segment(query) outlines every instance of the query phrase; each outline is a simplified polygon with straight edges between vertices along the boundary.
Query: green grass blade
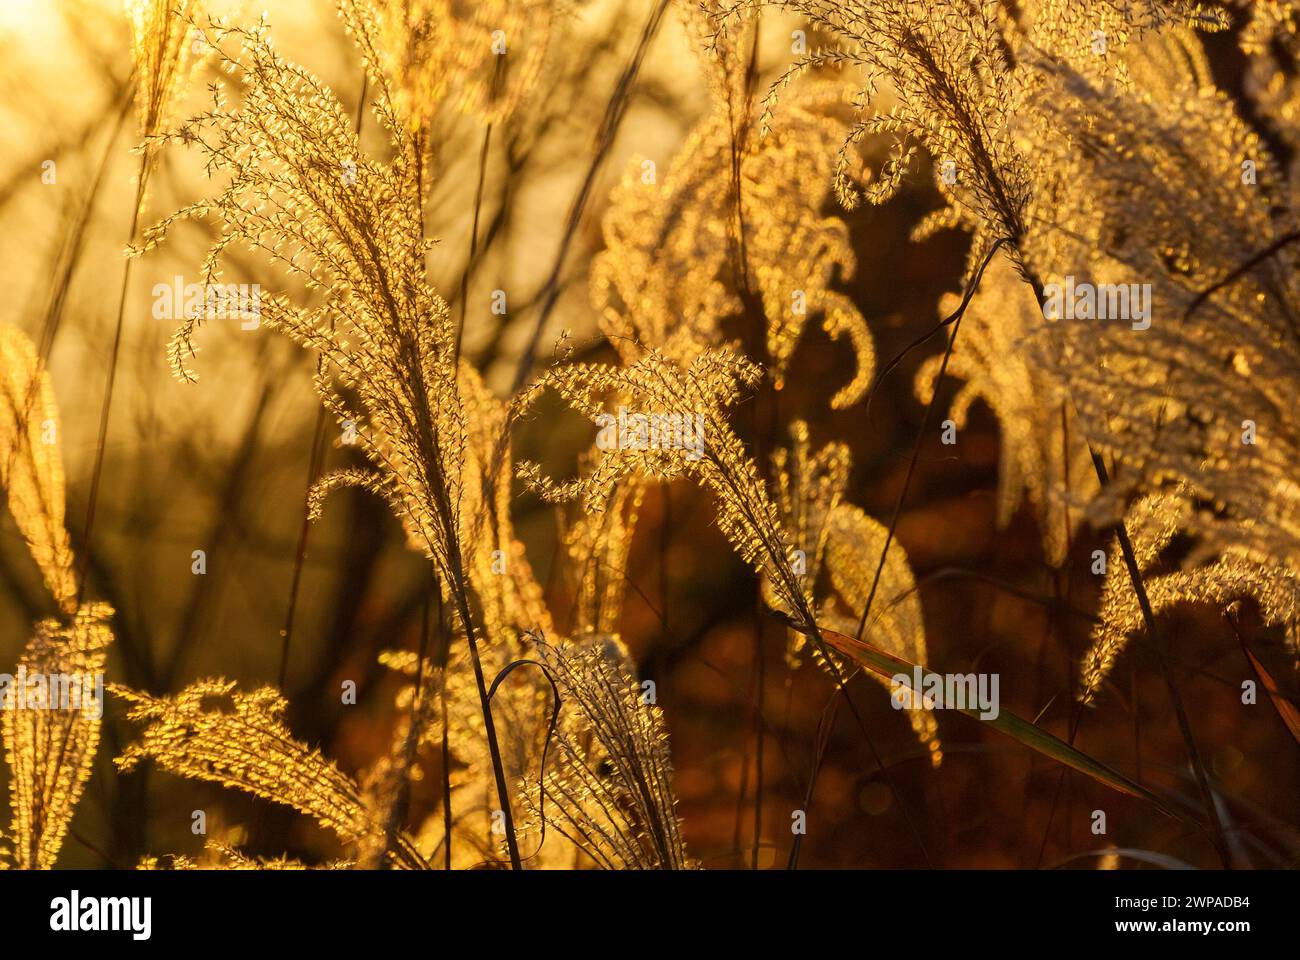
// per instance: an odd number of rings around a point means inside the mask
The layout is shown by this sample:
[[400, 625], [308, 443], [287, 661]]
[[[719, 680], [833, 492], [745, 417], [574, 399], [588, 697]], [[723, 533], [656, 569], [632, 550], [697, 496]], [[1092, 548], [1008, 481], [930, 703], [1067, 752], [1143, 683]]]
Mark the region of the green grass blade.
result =
[[[960, 709], [963, 713], [989, 726], [1040, 754], [1072, 768], [1121, 793], [1147, 801], [1167, 816], [1200, 828], [1200, 824], [1173, 808], [1151, 791], [1039, 727], [1006, 710], [1000, 710], [997, 717], [992, 719], [980, 718], [978, 710]], [[914, 668], [919, 666], [924, 675], [931, 675], [932, 671], [866, 643], [824, 628], [821, 633], [827, 643], [868, 670], [887, 679], [901, 673], [911, 676]]]

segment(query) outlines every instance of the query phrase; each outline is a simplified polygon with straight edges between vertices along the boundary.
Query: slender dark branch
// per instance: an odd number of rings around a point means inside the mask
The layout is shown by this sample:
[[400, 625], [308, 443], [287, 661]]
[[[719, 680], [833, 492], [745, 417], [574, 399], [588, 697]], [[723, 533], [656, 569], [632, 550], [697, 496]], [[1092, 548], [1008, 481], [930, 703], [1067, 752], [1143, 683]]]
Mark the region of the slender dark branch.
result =
[[[1168, 656], [1167, 646], [1163, 643], [1142, 575], [1123, 518], [1115, 525], [1115, 532], [1130, 580], [1135, 592], [1146, 629], [1170, 695], [1189, 762], [1192, 766], [1210, 829], [1213, 845], [1225, 869], [1232, 867], [1217, 808], [1199, 752], [1196, 746]], [[1096, 476], [1102, 489], [1110, 485], [1109, 472], [1101, 456], [1085, 436]], [[1041, 279], [1026, 269], [1025, 278], [1033, 290], [1041, 308], [1047, 303]], [[1233, 273], [1240, 275], [1242, 267]], [[1256, 262], [1263, 257], [1257, 255]]]
[[1300, 239], [1300, 230], [1288, 233], [1249, 258], [1219, 281], [1199, 293], [1186, 308], [1181, 320], [1185, 321], [1217, 292], [1233, 283], [1251, 271], [1254, 267], [1275, 255], [1287, 246]]
[[560, 289], [560, 280], [573, 239], [576, 235], [599, 172], [610, 149], [629, 103], [631, 89], [650, 45], [656, 35], [670, 0], [658, 0], [644, 26], [632, 57], [625, 67], [607, 107], [597, 138], [596, 148], [581, 186], [569, 210], [565, 230], [550, 273], [539, 296], [540, 306], [533, 330], [520, 358], [511, 391], [512, 395], [518, 392], [528, 378], [548, 319], [558, 300]]
[[957, 323], [964, 314], [979, 285], [980, 280], [994, 253], [1007, 240], [1001, 239], [995, 243], [982, 263], [973, 282], [967, 286], [962, 300], [956, 309], [947, 317], [939, 322], [926, 333], [915, 339], [889, 361], [877, 376], [868, 393], [864, 411], [869, 415], [872, 402], [876, 393], [886, 376], [895, 369], [912, 350], [922, 345], [946, 327]]
[[[128, 256], [124, 265], [113, 338], [109, 353], [109, 369], [102, 399], [95, 454], [88, 497], [78, 581], [78, 606], [86, 589], [92, 548], [92, 539], [100, 486], [125, 317], [125, 309], [135, 257]], [[135, 243], [150, 167], [150, 152], [146, 147], [141, 153], [128, 236], [128, 246]]]
[[[468, 256], [460, 281], [460, 300], [458, 324], [454, 344], [453, 365], [458, 374], [466, 316], [470, 277], [477, 259], [477, 250], [480, 216], [493, 128], [493, 124], [489, 121], [485, 126], [478, 163], [478, 175], [473, 207]], [[495, 101], [505, 66], [505, 57], [498, 57], [493, 79], [492, 96]]]
[[[1211, 829], [1211, 839], [1224, 868], [1231, 869], [1231, 860], [1217, 809], [1204, 766], [1195, 743], [1187, 714], [1160, 634], [1157, 629], [1155, 617], [1127, 530], [1122, 520], [1114, 528], [1129, 576], [1134, 588], [1145, 626], [1167, 687]], [[1102, 458], [1089, 444], [1089, 449], [1098, 479], [1104, 489], [1109, 483], [1109, 474]]]
[[134, 79], [124, 87], [115, 124], [110, 132], [94, 176], [61, 257], [63, 264], [56, 279], [51, 280], [51, 297], [45, 312], [39, 345], [39, 353], [42, 363], [47, 364], [61, 321], [66, 298], [77, 266], [89, 223], [118, 138], [133, 105]]
[[937, 329], [951, 325], [953, 329], [948, 341], [937, 377], [932, 387], [931, 399], [926, 407], [903, 484], [896, 502], [870, 590], [859, 620], [855, 639], [861, 642], [887, 557], [916, 466], [933, 411], [937, 404], [950, 358], [955, 345], [962, 318], [980, 283], [986, 269], [999, 248], [1009, 241], [1002, 237], [992, 245], [976, 273], [971, 280], [961, 304], [951, 317], [944, 320]]

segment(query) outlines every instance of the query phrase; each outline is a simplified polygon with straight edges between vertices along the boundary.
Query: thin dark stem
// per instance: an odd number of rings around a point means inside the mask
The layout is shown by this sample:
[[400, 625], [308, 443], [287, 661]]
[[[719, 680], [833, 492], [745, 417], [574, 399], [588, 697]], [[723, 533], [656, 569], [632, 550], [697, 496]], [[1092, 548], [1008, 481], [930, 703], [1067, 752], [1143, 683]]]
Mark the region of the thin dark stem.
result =
[[451, 794], [451, 777], [450, 770], [451, 760], [449, 718], [447, 699], [447, 677], [449, 665], [451, 634], [445, 623], [441, 588], [435, 582], [433, 589], [437, 605], [437, 623], [442, 643], [440, 653], [441, 671], [439, 692], [442, 730], [441, 757], [442, 761], [444, 836], [444, 866], [449, 872], [452, 868], [452, 844], [453, 814]]
[[952, 333], [949, 337], [938, 374], [932, 388], [931, 398], [925, 409], [912, 454], [893, 512], [871, 587], [860, 617], [855, 638], [861, 642], [887, 557], [916, 467], [933, 412], [937, 404], [951, 355], [955, 345], [962, 318], [978, 287], [986, 269], [999, 248], [1006, 243], [1006, 239], [999, 239], [991, 247], [969, 285], [961, 303], [951, 316], [942, 322], [939, 327], [952, 326]]
[[[1190, 725], [1168, 656], [1168, 649], [1163, 640], [1125, 524], [1122, 519], [1115, 525], [1115, 532], [1130, 580], [1136, 595], [1146, 631], [1167, 687], [1190, 764], [1192, 768], [1210, 829], [1212, 843], [1225, 870], [1231, 868], [1230, 856], [1223, 833], [1222, 826], [1201, 758], [1193, 737]], [[1202, 300], [1227, 283], [1290, 241], [1284, 238], [1268, 250], [1257, 255], [1218, 284], [1203, 293]], [[1100, 454], [1085, 436], [1093, 466], [1101, 488], [1105, 489], [1110, 483], [1109, 472]], [[1033, 290], [1041, 309], [1045, 307], [1046, 301], [1043, 282], [1033, 272], [1025, 270], [1025, 278]]]
[[[1194, 740], [1190, 724], [1163, 641], [1161, 633], [1157, 629], [1155, 617], [1127, 530], [1122, 521], [1114, 527], [1122, 555], [1136, 594], [1147, 632], [1167, 687], [1211, 829], [1211, 838], [1224, 869], [1231, 869], [1231, 859], [1205, 769]], [[1109, 483], [1109, 475], [1102, 458], [1090, 445], [1089, 449], [1098, 479], [1104, 489]]]
[[[461, 276], [460, 289], [460, 309], [454, 347], [454, 367], [458, 370], [459, 360], [461, 355], [469, 289], [470, 278], [476, 259], [480, 217], [493, 128], [493, 124], [489, 121], [485, 126], [478, 164], [478, 175], [475, 193], [469, 244], [469, 255]], [[495, 100], [504, 70], [505, 57], [497, 57], [497, 69], [494, 73], [492, 93]]]
[[[78, 580], [78, 606], [86, 588], [91, 559], [93, 531], [102, 473], [125, 316], [125, 307], [135, 257], [128, 256], [124, 265], [113, 338], [110, 349], [108, 375], [101, 404], [95, 456], [89, 489], [86, 518], [82, 540], [81, 568]], [[146, 147], [141, 153], [128, 236], [128, 247], [135, 242], [150, 166], [150, 155]]]
[[[277, 681], [280, 690], [285, 688], [291, 641], [294, 626], [302, 576], [304, 570], [311, 527], [310, 506], [304, 506], [303, 516], [299, 528], [289, 594], [289, 599], [283, 628], [280, 632], [281, 643]], [[308, 465], [306, 487], [308, 494], [323, 469], [327, 412], [322, 404], [318, 409], [313, 431], [313, 440]]]
[[610, 149], [627, 108], [631, 89], [650, 45], [656, 35], [670, 0], [657, 0], [643, 28], [637, 45], [616, 86], [615, 91], [608, 104], [597, 139], [596, 148], [583, 181], [568, 213], [565, 230], [550, 273], [539, 296], [540, 306], [533, 330], [519, 360], [511, 392], [516, 394], [527, 379], [548, 319], [558, 300], [560, 289], [560, 280], [570, 249], [596, 182], [597, 176]]
[[[961, 303], [955, 312], [940, 324], [940, 328], [951, 325], [953, 329], [948, 341], [930, 401], [926, 408], [903, 485], [896, 503], [870, 591], [859, 621], [856, 640], [861, 641], [887, 556], [918, 459], [932, 413], [936, 405], [965, 311], [972, 299], [985, 271], [998, 249], [1008, 241], [999, 238], [991, 247], [970, 283]], [[813, 766], [805, 796], [805, 812], [818, 778], [827, 744], [825, 740], [819, 740]], [[795, 836], [788, 865], [789, 869], [796, 869], [803, 836]], [[879, 767], [885, 769], [872, 740], [868, 735], [867, 741]], [[906, 805], [899, 803], [909, 824], [911, 820]], [[886, 781], [898, 799], [891, 780], [886, 773]], [[842, 690], [843, 685], [836, 670], [837, 683]], [[913, 826], [919, 845], [921, 838]], [[819, 634], [815, 639], [820, 645], [821, 639]], [[852, 711], [853, 706], [844, 693]], [[825, 736], [830, 737], [827, 729]]]
[[[806, 785], [801, 807], [806, 817], [811, 804], [815, 787], [830, 739], [830, 732], [833, 728], [841, 699], [837, 691], [823, 711], [816, 735], [814, 757], [811, 773]], [[797, 869], [802, 844], [803, 834], [796, 834], [787, 863], [787, 869], [792, 871]]]
[[61, 321], [63, 310], [74, 272], [80, 260], [80, 253], [101, 187], [113, 154], [113, 150], [133, 106], [134, 81], [125, 86], [115, 124], [110, 132], [91, 184], [67, 245], [67, 252], [62, 258], [64, 263], [57, 280], [51, 282], [52, 296], [45, 313], [39, 345], [39, 355], [43, 364], [47, 365]]
[[507, 847], [513, 869], [517, 871], [522, 869], [510, 802], [510, 792], [506, 780], [488, 694], [474, 630], [470, 619], [468, 607], [462, 594], [458, 591], [453, 591], [458, 607], [458, 614], [465, 629], [475, 678], [479, 693], [487, 740], [503, 817]]
[[1270, 258], [1290, 244], [1300, 240], [1300, 231], [1293, 231], [1280, 238], [1249, 258], [1222, 279], [1199, 293], [1187, 307], [1182, 318], [1185, 321], [1211, 297], [1220, 290], [1230, 285], [1245, 275], [1256, 266]]

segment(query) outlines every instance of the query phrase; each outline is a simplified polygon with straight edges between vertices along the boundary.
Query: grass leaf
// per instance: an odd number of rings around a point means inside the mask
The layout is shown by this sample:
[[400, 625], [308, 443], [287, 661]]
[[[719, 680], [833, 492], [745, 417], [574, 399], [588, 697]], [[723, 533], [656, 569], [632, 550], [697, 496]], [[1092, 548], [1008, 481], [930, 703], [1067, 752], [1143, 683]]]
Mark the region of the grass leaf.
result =
[[[1197, 826], [1201, 825], [1171, 807], [1151, 791], [1030, 722], [1003, 709], [992, 719], [982, 719], [976, 710], [962, 708], [960, 712], [977, 719], [1003, 734], [1014, 739], [1038, 753], [1064, 764], [1117, 791], [1150, 803], [1167, 816]], [[928, 674], [931, 670], [884, 651], [872, 645], [823, 628], [821, 632], [826, 642], [870, 671], [887, 679], [901, 672], [910, 675], [917, 665]]]
[[1300, 744], [1300, 710], [1282, 691], [1276, 681], [1254, 654], [1243, 644], [1243, 651], [1286, 726], [1295, 740]]

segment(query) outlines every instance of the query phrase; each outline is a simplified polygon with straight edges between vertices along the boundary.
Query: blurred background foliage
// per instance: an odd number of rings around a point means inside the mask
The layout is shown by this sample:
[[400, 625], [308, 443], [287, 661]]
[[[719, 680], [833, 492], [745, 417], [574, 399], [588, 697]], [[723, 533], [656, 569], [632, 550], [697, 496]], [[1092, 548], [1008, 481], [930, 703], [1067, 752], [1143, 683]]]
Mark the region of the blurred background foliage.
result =
[[[95, 539], [90, 591], [117, 609], [109, 678], [155, 693], [175, 692], [195, 678], [222, 674], [248, 686], [277, 682], [318, 415], [311, 358], [270, 333], [214, 323], [205, 333], [196, 386], [173, 380], [164, 353], [175, 323], [152, 316], [152, 286], [192, 275], [211, 238], [202, 225], [190, 224], [134, 266]], [[527, 106], [491, 132], [476, 255], [463, 293], [484, 129], [479, 119], [446, 111], [433, 120], [429, 276], [455, 312], [465, 305], [465, 350], [499, 392], [508, 389], [552, 273], [560, 294], [542, 337], [542, 362], [563, 330], [576, 353], [607, 359], [588, 300], [587, 276], [610, 191], [636, 157], [653, 159], [661, 175], [708, 102], [696, 59], [675, 16], [662, 18], [609, 149], [595, 165], [589, 201], [567, 246], [565, 224], [595, 157], [601, 122], [654, 5], [648, 0], [598, 0], [563, 16]], [[136, 172], [128, 30], [119, 5], [105, 0], [1, 0], [0, 14], [0, 256], [6, 282], [0, 317], [46, 345], [62, 418], [74, 547], [85, 508]], [[623, 637], [667, 714], [686, 844], [705, 866], [747, 866], [755, 856], [756, 688], [761, 674], [764, 725], [757, 865], [783, 865], [812, 761], [812, 742], [834, 688], [823, 671], [785, 666], [783, 628], [755, 612], [755, 582], [714, 527], [708, 496], [681, 482], [649, 491], [630, 560]], [[1088, 560], [1106, 538], [1085, 531], [1061, 575], [1047, 565], [1028, 509], [1002, 532], [994, 527], [999, 441], [995, 419], [979, 404], [955, 446], [941, 446], [933, 424], [896, 533], [919, 581], [933, 669], [999, 672], [1004, 708], [1042, 723], [1108, 763], [1197, 802], [1163, 681], [1140, 652], [1120, 665], [1098, 709], [1080, 711], [1071, 695], [1097, 600]], [[1204, 839], [953, 714], [939, 716], [947, 761], [937, 772], [877, 684], [858, 678], [851, 687], [873, 742], [840, 709], [811, 810], [803, 866], [1096, 866], [1106, 846], [1158, 849], [1197, 865], [1215, 862]], [[395, 681], [375, 660], [381, 648], [416, 649], [428, 592], [426, 568], [379, 499], [349, 490], [335, 496], [308, 533], [285, 676], [290, 728], [353, 773], [389, 747]], [[1229, 627], [1210, 610], [1168, 616], [1178, 678], [1221, 799], [1231, 844], [1247, 845], [1252, 862], [1293, 865], [1300, 849], [1297, 833], [1297, 751], [1268, 705], [1242, 709], [1239, 685], [1253, 676]], [[60, 865], [133, 866], [144, 854], [199, 851], [190, 812], [207, 810], [209, 835], [242, 842], [249, 851], [326, 859], [334, 841], [306, 820], [239, 794], [143, 769], [119, 776], [110, 765], [131, 733], [111, 700], [105, 742]], [[942, 346], [937, 337], [885, 379], [871, 406], [831, 412], [826, 401], [854, 372], [851, 352], [811, 325], [776, 401], [781, 420], [808, 419], [815, 444], [840, 438], [855, 452], [848, 499], [887, 521], [898, 495], [923, 412], [911, 389], [915, 369]], [[845, 213], [860, 269], [841, 285], [867, 318], [885, 360], [933, 324], [940, 296], [956, 288], [968, 239], [950, 230], [917, 245], [900, 240], [939, 199], [919, 175], [893, 204]], [[276, 47], [323, 78], [350, 111], [357, 111], [364, 72], [327, 0], [266, 0]], [[6, 513], [0, 545], [0, 665], [12, 664], [46, 602], [36, 570]], [[518, 433], [514, 453], [569, 473], [591, 429], [549, 399]], [[561, 625], [568, 593], [556, 562], [557, 514], [520, 490], [514, 522]], [[148, 223], [205, 190], [194, 157], [164, 150], [144, 205]], [[765, 82], [787, 64], [794, 19], [765, 15], [758, 66]], [[1228, 91], [1239, 73], [1231, 37], [1207, 40]], [[326, 424], [325, 467], [359, 458]], [[416, 784], [415, 806], [437, 806], [438, 777]], [[201, 74], [178, 112], [198, 108], [206, 91]], [[1108, 811], [1109, 836], [1090, 835], [1093, 810]], [[362, 141], [381, 152], [384, 139], [366, 115]], [[343, 681], [357, 682], [357, 705], [340, 703]], [[507, 316], [490, 311], [495, 289], [507, 292]], [[192, 574], [192, 550], [206, 551], [207, 574]], [[260, 282], [253, 261], [232, 282]], [[45, 160], [56, 162], [56, 182], [41, 182]]]

